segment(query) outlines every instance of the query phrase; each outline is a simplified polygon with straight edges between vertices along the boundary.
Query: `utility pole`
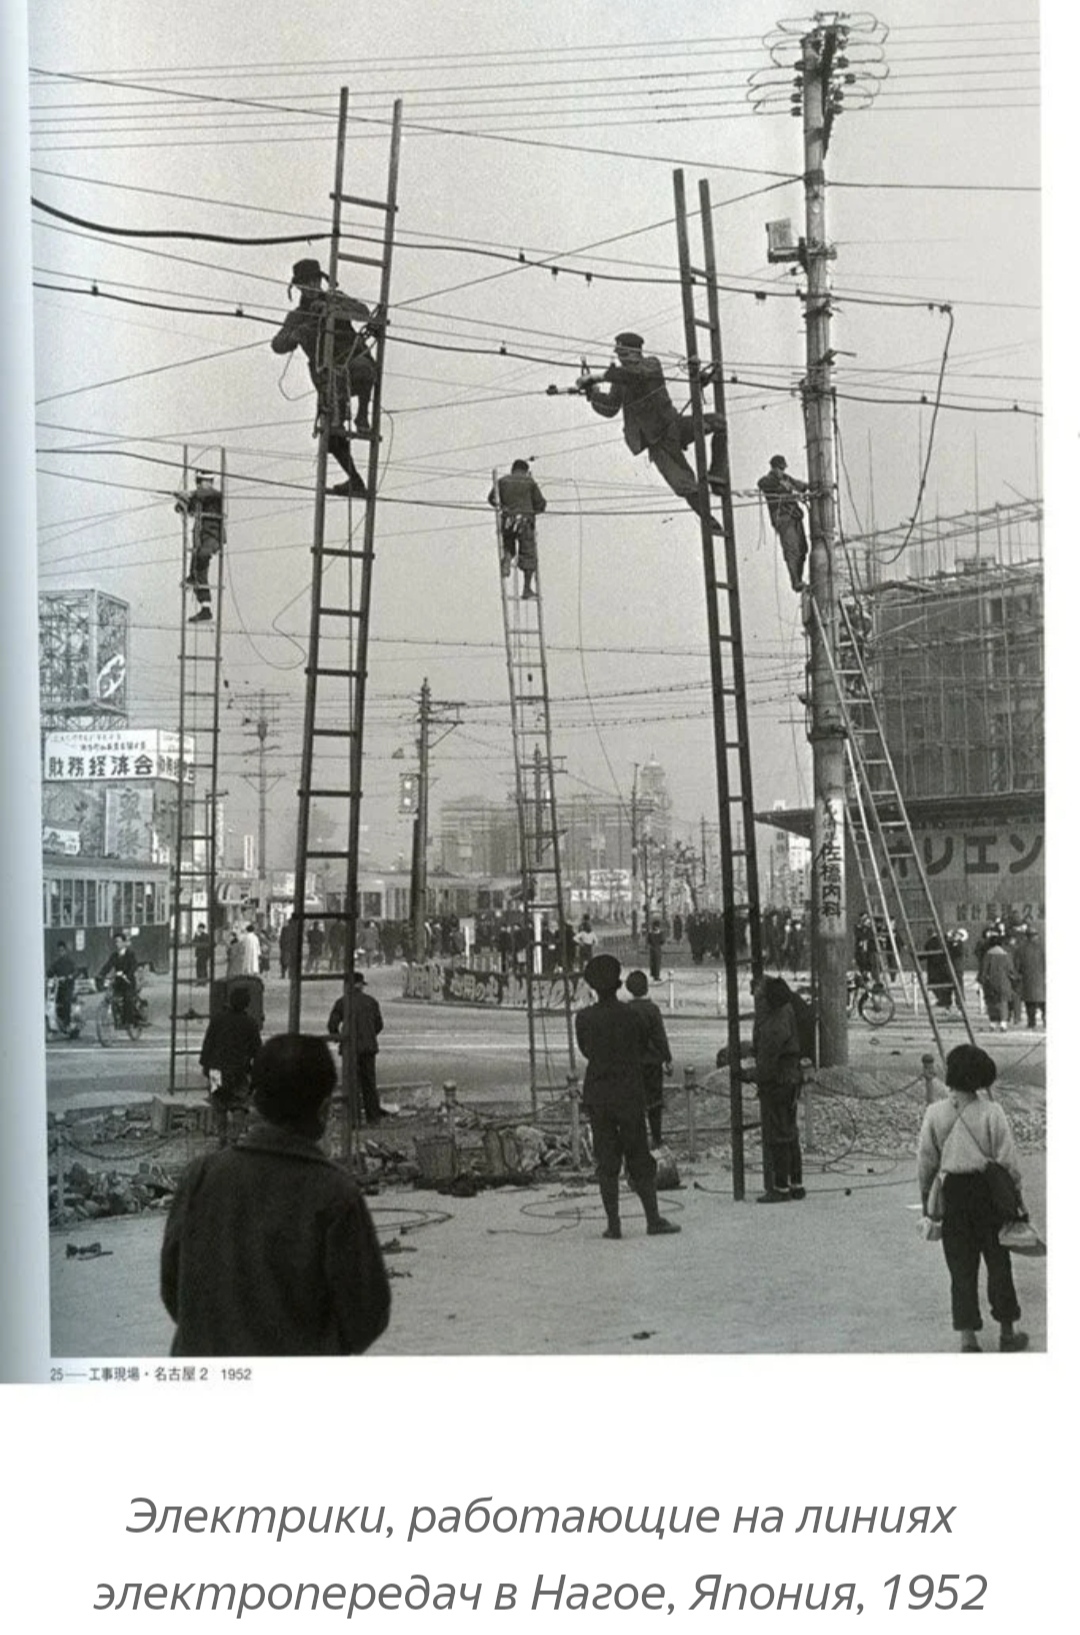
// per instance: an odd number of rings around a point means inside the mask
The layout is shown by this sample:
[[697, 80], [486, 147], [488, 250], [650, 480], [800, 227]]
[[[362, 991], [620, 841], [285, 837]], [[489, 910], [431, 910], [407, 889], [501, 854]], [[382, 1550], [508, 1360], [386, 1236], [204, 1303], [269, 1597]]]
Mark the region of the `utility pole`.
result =
[[638, 934], [638, 840], [637, 817], [637, 795], [638, 763], [634, 763], [630, 809], [631, 845], [631, 875], [630, 904], [631, 936], [635, 944]]
[[[443, 702], [433, 703], [428, 682], [426, 677], [422, 685], [419, 703], [419, 716], [417, 802], [414, 830], [411, 881], [411, 919], [414, 960], [421, 961], [425, 950], [425, 927], [427, 903], [427, 860], [429, 833], [429, 770], [431, 747], [430, 730], [432, 725], [445, 724], [448, 732], [460, 724], [461, 703]], [[435, 712], [453, 711], [453, 718], [447, 720]], [[441, 742], [447, 732], [435, 742]]]
[[256, 789], [258, 800], [258, 895], [259, 913], [265, 924], [269, 908], [267, 829], [269, 787], [280, 781], [281, 773], [270, 777], [267, 766], [267, 757], [270, 746], [267, 741], [270, 734], [277, 730], [277, 698], [261, 690], [242, 720], [242, 727], [253, 732], [256, 738], [257, 773], [254, 777], [244, 773], [244, 781]]
[[412, 865], [411, 892], [413, 954], [416, 961], [422, 960], [426, 949], [425, 935], [428, 833], [428, 787], [429, 731], [431, 707], [430, 688], [426, 677], [422, 685], [420, 697], [418, 752], [419, 771]]
[[832, 120], [839, 106], [832, 76], [847, 32], [836, 22], [818, 25], [803, 37], [801, 58], [805, 204], [806, 336], [807, 365], [803, 396], [810, 495], [809, 612], [811, 691], [811, 729], [814, 792], [812, 870], [812, 942], [822, 1066], [843, 1065], [848, 1061], [846, 860], [845, 856], [846, 800], [845, 730], [828, 652], [837, 650], [837, 611], [835, 477], [832, 416], [833, 390], [830, 336], [831, 306], [828, 265], [832, 252], [827, 239], [825, 161]]

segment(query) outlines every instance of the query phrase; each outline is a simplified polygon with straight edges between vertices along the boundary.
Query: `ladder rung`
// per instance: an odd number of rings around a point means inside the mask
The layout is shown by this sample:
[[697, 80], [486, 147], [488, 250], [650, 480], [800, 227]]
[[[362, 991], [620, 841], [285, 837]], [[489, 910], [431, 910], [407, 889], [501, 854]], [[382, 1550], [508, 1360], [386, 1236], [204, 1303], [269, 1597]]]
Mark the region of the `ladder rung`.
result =
[[356, 549], [324, 546], [319, 554], [324, 557], [345, 558], [360, 560], [369, 557], [374, 557], [374, 552], [370, 552], [364, 549]]
[[310, 799], [327, 798], [338, 798], [347, 799], [351, 798], [352, 791], [348, 789], [316, 788], [311, 788], [306, 791], [302, 789], [298, 792], [301, 797], [305, 796]]
[[356, 679], [356, 672], [350, 668], [317, 666], [314, 670], [308, 669], [305, 673], [309, 675], [313, 674], [317, 676]]
[[190, 652], [186, 652], [184, 656], [186, 662], [196, 663], [200, 662], [217, 663], [217, 658], [215, 654], [205, 654]]
[[305, 854], [308, 859], [347, 859], [351, 855], [348, 850], [315, 849], [309, 851]]
[[383, 263], [381, 258], [357, 255], [339, 250], [337, 259], [355, 264], [372, 266], [382, 269]]
[[352, 728], [320, 728], [316, 727], [312, 729], [312, 737], [333, 738], [353, 738], [355, 734]]
[[319, 617], [330, 616], [348, 618], [363, 618], [363, 611], [344, 607], [322, 605], [319, 609]]
[[[339, 202], [386, 211], [391, 211], [392, 207], [385, 201], [372, 199], [340, 193], [331, 192], [329, 196], [332, 199], [336, 198]], [[393, 207], [395, 214], [397, 207]]]

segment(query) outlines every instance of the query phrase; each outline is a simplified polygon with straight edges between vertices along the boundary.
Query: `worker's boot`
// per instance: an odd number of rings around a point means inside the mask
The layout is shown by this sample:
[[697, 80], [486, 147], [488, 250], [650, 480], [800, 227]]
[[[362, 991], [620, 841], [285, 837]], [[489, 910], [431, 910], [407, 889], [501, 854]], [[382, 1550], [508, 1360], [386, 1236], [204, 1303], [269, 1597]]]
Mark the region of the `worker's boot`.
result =
[[603, 1235], [605, 1239], [620, 1239], [622, 1234], [619, 1213], [619, 1181], [617, 1177], [601, 1177], [599, 1183], [601, 1197], [607, 1219], [607, 1227]]
[[678, 1233], [682, 1230], [678, 1224], [662, 1216], [659, 1211], [655, 1180], [638, 1182], [637, 1190], [643, 1206], [647, 1223], [647, 1235], [662, 1235]]

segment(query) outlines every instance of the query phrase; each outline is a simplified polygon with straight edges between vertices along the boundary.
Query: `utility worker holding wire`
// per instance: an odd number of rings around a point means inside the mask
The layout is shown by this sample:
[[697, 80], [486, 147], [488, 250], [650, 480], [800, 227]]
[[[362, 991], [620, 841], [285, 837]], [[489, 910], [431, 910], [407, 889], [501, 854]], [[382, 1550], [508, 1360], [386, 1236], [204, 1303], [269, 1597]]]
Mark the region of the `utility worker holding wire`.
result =
[[759, 479], [758, 488], [765, 498], [771, 522], [780, 542], [792, 589], [800, 593], [804, 588], [804, 570], [809, 548], [803, 520], [802, 497], [808, 493], [808, 484], [788, 473], [785, 456], [776, 455], [771, 458], [769, 472]]
[[498, 508], [501, 549], [501, 572], [507, 578], [515, 561], [523, 576], [522, 599], [532, 599], [535, 593], [532, 587], [537, 565], [536, 517], [546, 509], [547, 502], [538, 485], [531, 475], [528, 461], [520, 458], [513, 461], [510, 474], [498, 478], [488, 496], [488, 503]]
[[198, 606], [188, 622], [204, 622], [212, 619], [209, 573], [212, 560], [221, 550], [224, 540], [224, 508], [223, 495], [214, 485], [211, 474], [203, 471], [195, 471], [196, 488], [188, 492], [176, 492], [175, 512], [190, 517], [192, 525], [192, 541], [188, 574], [184, 584], [193, 590]]
[[[324, 289], [326, 277], [317, 259], [303, 259], [294, 264], [290, 287], [299, 290], [299, 300], [269, 344], [276, 354], [289, 354], [299, 347], [307, 358], [310, 376], [330, 417], [328, 451], [345, 473], [345, 480], [327, 490], [336, 495], [364, 498], [368, 490], [354, 463], [350, 447], [349, 421], [352, 416], [354, 438], [369, 438], [372, 432], [367, 412], [376, 377], [376, 365], [366, 345], [366, 336], [383, 324], [382, 316], [354, 298]], [[324, 383], [321, 356], [323, 326], [333, 316], [332, 352], [329, 383]], [[363, 327], [356, 330], [354, 320]]]
[[[644, 339], [634, 332], [623, 332], [615, 337], [615, 361], [599, 378], [586, 373], [577, 380], [576, 389], [584, 395], [595, 413], [605, 418], [614, 418], [622, 411], [625, 442], [634, 456], [645, 452], [671, 490], [699, 513], [698, 476], [683, 452], [695, 441], [691, 415], [679, 413], [669, 394], [659, 358], [643, 355]], [[708, 485], [714, 494], [722, 492], [720, 426], [716, 416], [706, 415], [706, 429], [713, 433]], [[709, 518], [714, 534], [724, 532], [716, 517]]]

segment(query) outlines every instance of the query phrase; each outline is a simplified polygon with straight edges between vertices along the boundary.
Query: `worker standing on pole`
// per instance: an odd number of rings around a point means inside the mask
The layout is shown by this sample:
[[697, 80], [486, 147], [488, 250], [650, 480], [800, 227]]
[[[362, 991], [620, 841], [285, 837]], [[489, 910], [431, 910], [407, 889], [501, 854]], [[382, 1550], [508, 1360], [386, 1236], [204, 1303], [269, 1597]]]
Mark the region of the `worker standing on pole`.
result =
[[[683, 452], [694, 442], [692, 417], [679, 414], [669, 394], [659, 358], [644, 355], [642, 336], [628, 331], [615, 336], [615, 361], [599, 378], [588, 374], [579, 377], [576, 388], [585, 396], [594, 412], [605, 418], [614, 418], [622, 411], [625, 442], [634, 456], [644, 451], [669, 487], [696, 512], [700, 511], [697, 474]], [[709, 480], [711, 491], [718, 493], [722, 484], [722, 459], [720, 431], [714, 416], [706, 416], [706, 429], [713, 432]], [[723, 533], [719, 521], [710, 518], [713, 533]]]
[[544, 512], [547, 502], [537, 483], [531, 475], [528, 461], [520, 458], [513, 461], [510, 474], [497, 478], [488, 496], [488, 503], [498, 509], [501, 550], [501, 569], [504, 577], [508, 577], [515, 562], [523, 576], [522, 599], [530, 599], [534, 596], [533, 581], [537, 568], [536, 516]]
[[188, 622], [204, 622], [212, 619], [209, 571], [212, 560], [220, 551], [224, 542], [224, 504], [222, 492], [216, 488], [210, 473], [197, 470], [195, 490], [175, 493], [175, 512], [190, 517], [192, 525], [192, 541], [188, 575], [183, 583], [194, 591], [198, 607]]
[[[382, 319], [361, 301], [322, 288], [326, 278], [317, 259], [303, 259], [294, 264], [290, 287], [300, 290], [298, 305], [288, 315], [269, 344], [276, 354], [288, 354], [300, 347], [307, 359], [311, 379], [320, 395], [320, 407], [331, 416], [327, 451], [345, 472], [345, 480], [327, 490], [336, 495], [365, 498], [366, 486], [354, 463], [350, 447], [349, 420], [353, 420], [353, 437], [371, 437], [368, 407], [376, 377], [376, 365], [367, 348], [365, 335], [381, 325]], [[320, 353], [323, 329], [329, 321], [334, 322], [329, 380], [325, 379]], [[363, 327], [358, 331], [352, 326], [355, 319]]]
[[778, 536], [793, 591], [800, 592], [806, 588], [803, 575], [809, 549], [803, 519], [802, 505], [799, 496], [808, 493], [808, 484], [787, 473], [785, 456], [777, 454], [770, 461], [770, 470], [758, 482], [758, 488], [765, 498], [772, 525]]

